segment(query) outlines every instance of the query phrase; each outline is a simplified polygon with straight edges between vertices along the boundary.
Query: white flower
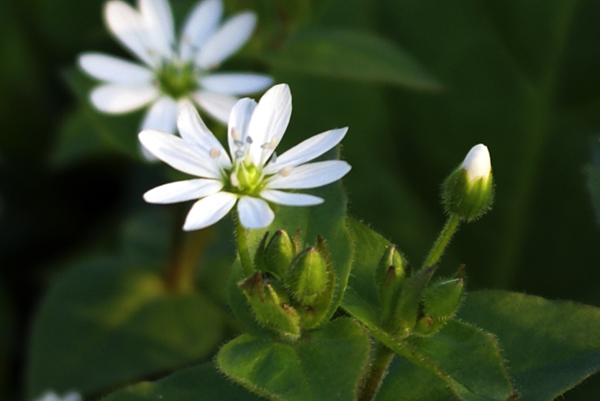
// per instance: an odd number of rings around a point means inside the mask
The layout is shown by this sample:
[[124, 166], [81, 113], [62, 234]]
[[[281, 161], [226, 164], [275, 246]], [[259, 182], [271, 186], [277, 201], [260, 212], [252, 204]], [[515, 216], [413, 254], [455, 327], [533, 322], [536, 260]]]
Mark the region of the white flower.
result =
[[144, 198], [149, 203], [171, 203], [200, 199], [192, 207], [183, 226], [186, 231], [200, 229], [214, 224], [226, 215], [236, 204], [241, 224], [246, 228], [255, 229], [269, 226], [274, 218], [274, 214], [267, 202], [291, 206], [308, 206], [322, 203], [323, 199], [312, 195], [285, 191], [319, 187], [333, 182], [344, 176], [351, 168], [345, 161], [333, 160], [306, 163], [336, 146], [346, 134], [347, 128], [330, 130], [308, 139], [277, 157], [274, 151], [285, 133], [291, 114], [291, 94], [287, 85], [281, 84], [273, 87], [267, 91], [257, 104], [254, 100], [247, 98], [238, 101], [231, 112], [228, 131], [228, 141], [231, 157], [204, 124], [193, 107], [185, 107], [179, 115], [177, 123], [181, 137], [153, 130], [145, 130], [139, 134], [140, 141], [152, 154], [178, 170], [201, 178], [164, 184], [145, 193]]
[[104, 10], [105, 21], [112, 34], [135, 56], [144, 64], [138, 64], [101, 53], [85, 53], [79, 56], [78, 63], [87, 74], [103, 82], [90, 93], [91, 103], [101, 112], [118, 114], [128, 112], [150, 105], [143, 120], [141, 129], [154, 129], [174, 133], [178, 110], [193, 100], [205, 111], [225, 124], [228, 120], [230, 111], [237, 100], [236, 96], [259, 92], [272, 85], [273, 79], [269, 75], [249, 73], [211, 73], [213, 69], [235, 52], [248, 40], [256, 24], [256, 15], [251, 12], [241, 12], [221, 24], [223, 9], [222, 0], [204, 0], [194, 8], [184, 25], [178, 43], [175, 37], [172, 13], [167, 0], [137, 0], [138, 10], [121, 0], [111, 0], [106, 3]]
[[55, 393], [51, 391], [49, 391], [45, 393], [39, 398], [35, 401], [82, 401], [82, 399], [80, 395], [76, 392], [69, 392], [65, 394], [62, 398]]
[[467, 172], [468, 179], [471, 184], [481, 178], [487, 181], [490, 175], [491, 169], [491, 163], [489, 151], [486, 146], [482, 144], [478, 144], [471, 149], [465, 158], [462, 164], [462, 168]]

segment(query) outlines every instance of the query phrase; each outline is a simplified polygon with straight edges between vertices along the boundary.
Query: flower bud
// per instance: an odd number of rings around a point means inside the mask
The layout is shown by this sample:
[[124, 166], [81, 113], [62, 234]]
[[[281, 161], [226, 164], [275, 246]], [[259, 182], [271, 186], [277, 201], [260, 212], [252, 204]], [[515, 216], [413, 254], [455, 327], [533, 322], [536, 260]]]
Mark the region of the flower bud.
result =
[[310, 247], [298, 254], [292, 262], [285, 278], [286, 285], [292, 293], [294, 298], [302, 305], [309, 305], [313, 302], [315, 298], [327, 288], [328, 281], [327, 262], [316, 248]]
[[424, 311], [429, 316], [435, 321], [445, 321], [451, 318], [455, 313], [461, 303], [464, 290], [464, 282], [461, 278], [438, 282], [433, 284], [425, 291], [423, 299]]
[[421, 302], [423, 298], [423, 294], [431, 277], [437, 268], [437, 263], [419, 272], [412, 277], [410, 281], [405, 284], [400, 297], [397, 302], [396, 310], [395, 310], [392, 330], [396, 336], [403, 338], [409, 335], [417, 323], [420, 311]]
[[413, 333], [419, 336], [426, 336], [430, 335], [434, 333], [442, 327], [443, 322], [438, 321], [434, 321], [431, 317], [427, 316], [422, 316], [418, 321], [413, 331]]
[[394, 245], [390, 245], [385, 251], [375, 272], [375, 280], [379, 287], [382, 322], [388, 322], [392, 317], [394, 308], [400, 292], [401, 286], [405, 276], [405, 266], [407, 263], [400, 253], [399, 253]]
[[493, 199], [493, 182], [491, 168], [490, 156], [487, 147], [482, 144], [478, 144], [470, 150], [462, 164], [452, 173], [448, 176], [443, 185], [443, 198], [446, 211], [449, 214], [455, 214], [467, 221], [471, 221], [480, 217], [488, 211], [491, 207]]
[[278, 333], [286, 337], [293, 339], [299, 338], [300, 334], [299, 317], [295, 309], [290, 306], [290, 301], [285, 289], [279, 286], [274, 282], [268, 282], [263, 280], [261, 272], [256, 272], [253, 276], [238, 284], [245, 295], [258, 321]]
[[288, 233], [284, 230], [279, 230], [274, 234], [266, 248], [265, 255], [265, 264], [266, 270], [274, 274], [278, 277], [283, 277], [291, 263], [296, 253], [296, 248]]

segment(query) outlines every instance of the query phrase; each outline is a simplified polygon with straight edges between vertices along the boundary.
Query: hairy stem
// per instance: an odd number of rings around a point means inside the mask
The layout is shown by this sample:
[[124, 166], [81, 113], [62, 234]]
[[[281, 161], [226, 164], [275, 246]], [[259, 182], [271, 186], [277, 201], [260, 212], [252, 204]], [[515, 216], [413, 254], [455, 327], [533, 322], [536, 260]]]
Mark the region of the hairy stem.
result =
[[368, 401], [372, 400], [375, 394], [387, 372], [388, 367], [392, 360], [394, 355], [393, 351], [378, 341], [375, 346], [373, 358], [371, 362], [369, 371], [359, 394], [358, 401]]
[[438, 238], [434, 244], [427, 257], [422, 267], [422, 269], [429, 267], [433, 265], [439, 261], [452, 237], [457, 230], [460, 222], [460, 218], [458, 215], [452, 214], [448, 219]]
[[242, 266], [245, 274], [248, 278], [253, 275], [255, 270], [253, 264], [249, 251], [246, 229], [240, 222], [239, 216], [234, 215], [235, 229], [235, 236], [239, 255]]

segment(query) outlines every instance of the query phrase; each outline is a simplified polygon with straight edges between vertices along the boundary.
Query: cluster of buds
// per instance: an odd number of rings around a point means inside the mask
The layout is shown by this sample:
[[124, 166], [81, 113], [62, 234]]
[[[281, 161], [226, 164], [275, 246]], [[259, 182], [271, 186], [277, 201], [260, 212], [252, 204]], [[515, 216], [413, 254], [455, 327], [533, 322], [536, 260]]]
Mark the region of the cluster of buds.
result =
[[381, 323], [386, 331], [398, 338], [405, 338], [411, 335], [427, 336], [439, 330], [456, 312], [462, 300], [464, 289], [464, 272], [462, 268], [456, 278], [431, 283], [430, 280], [438, 265], [434, 265], [413, 273], [405, 258], [392, 244], [385, 251], [375, 272], [375, 279], [378, 285], [381, 305]]
[[335, 274], [328, 250], [323, 240], [319, 235], [315, 246], [302, 249], [297, 233], [293, 241], [285, 230], [278, 230], [269, 240], [269, 233], [265, 234], [258, 247], [254, 259], [254, 264], [257, 270], [251, 277], [237, 284], [245, 295], [258, 321], [283, 337], [292, 340], [299, 338], [303, 329], [311, 329], [317, 327], [326, 315], [332, 300], [335, 287]]

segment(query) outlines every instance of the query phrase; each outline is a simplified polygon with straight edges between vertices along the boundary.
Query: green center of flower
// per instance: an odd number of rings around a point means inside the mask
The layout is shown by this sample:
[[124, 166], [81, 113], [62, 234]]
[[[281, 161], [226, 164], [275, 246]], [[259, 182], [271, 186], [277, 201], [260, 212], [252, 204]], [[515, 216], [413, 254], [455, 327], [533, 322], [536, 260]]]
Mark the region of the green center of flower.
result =
[[231, 192], [241, 194], [258, 197], [266, 184], [263, 173], [252, 163], [245, 161], [241, 161], [233, 169], [229, 177], [229, 189]]
[[178, 99], [187, 96], [192, 92], [197, 89], [199, 85], [196, 76], [193, 63], [179, 64], [173, 63], [163, 65], [156, 73], [157, 82], [161, 91], [174, 99]]

